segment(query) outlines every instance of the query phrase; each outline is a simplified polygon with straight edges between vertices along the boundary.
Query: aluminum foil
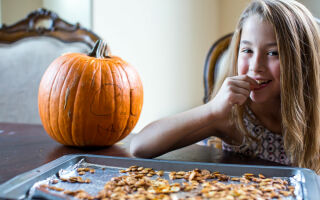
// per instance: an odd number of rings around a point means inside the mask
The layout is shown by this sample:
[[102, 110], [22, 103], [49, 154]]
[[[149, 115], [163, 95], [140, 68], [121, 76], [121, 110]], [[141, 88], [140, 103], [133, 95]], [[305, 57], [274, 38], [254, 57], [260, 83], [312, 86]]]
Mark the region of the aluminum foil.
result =
[[[57, 200], [64, 199], [68, 199], [72, 200], [76, 198], [65, 194], [61, 191], [57, 191], [46, 188], [40, 187], [43, 185], [53, 185], [58, 188], [63, 188], [65, 192], [65, 190], [75, 191], [80, 190], [84, 190], [92, 196], [96, 196], [103, 189], [106, 182], [111, 180], [111, 178], [125, 175], [126, 174], [118, 172], [121, 170], [125, 170], [127, 168], [115, 167], [95, 164], [86, 162], [84, 159], [79, 162], [64, 169], [62, 169], [56, 174], [44, 180], [39, 181], [32, 186], [28, 193], [27, 198], [28, 200], [41, 199]], [[290, 200], [295, 199], [302, 200], [303, 196], [302, 185], [305, 181], [299, 173], [292, 177], [268, 177], [271, 178], [280, 178], [287, 181], [291, 185], [295, 187], [294, 197], [282, 197], [282, 199], [286, 199]], [[95, 169], [95, 173], [86, 173], [80, 177], [84, 180], [89, 179], [92, 181], [89, 183], [74, 183], [64, 182], [59, 179], [63, 178], [78, 177], [79, 175], [77, 171], [78, 168], [90, 168]], [[180, 192], [171, 194], [171, 199], [184, 199], [184, 197], [193, 195], [187, 192]], [[181, 183], [185, 181], [184, 179], [180, 179], [170, 180], [169, 175], [170, 171], [165, 171], [162, 178], [168, 180], [170, 184], [176, 182]], [[239, 181], [228, 181], [227, 184], [239, 184]], [[155, 179], [159, 176], [150, 177], [151, 179]], [[232, 177], [237, 177], [235, 176], [229, 176]], [[53, 182], [58, 182], [54, 184]]]

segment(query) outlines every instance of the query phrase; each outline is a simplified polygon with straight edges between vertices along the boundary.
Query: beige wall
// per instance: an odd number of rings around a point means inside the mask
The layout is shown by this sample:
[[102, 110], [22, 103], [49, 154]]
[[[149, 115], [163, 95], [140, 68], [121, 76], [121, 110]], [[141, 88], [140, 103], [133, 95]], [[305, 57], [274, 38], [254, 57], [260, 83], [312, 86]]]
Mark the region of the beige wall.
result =
[[2, 0], [0, 0], [0, 24], [2, 24]]
[[[27, 16], [30, 12], [35, 10], [39, 8], [46, 8], [57, 13], [60, 17], [70, 23], [74, 24], [78, 22], [85, 28], [91, 29], [92, 21], [91, 13], [92, 9], [91, 4], [92, 6], [92, 0], [0, 0], [0, 22], [10, 25]], [[76, 4], [76, 9], [74, 8]]]
[[[206, 55], [210, 47], [215, 40], [225, 34], [233, 31], [235, 24], [244, 6], [250, 0], [54, 0], [2, 0], [2, 8], [7, 11], [2, 13], [3, 21], [8, 24], [15, 22], [23, 17], [32, 10], [42, 7], [48, 8], [58, 13], [60, 17], [71, 23], [80, 22], [83, 26], [90, 28], [109, 43], [113, 54], [118, 55], [132, 64], [138, 71], [143, 82], [145, 98], [141, 117], [134, 131], [138, 131], [148, 123], [155, 120], [193, 107], [202, 104], [203, 92], [203, 67]], [[73, 8], [77, 3], [77, 9]]]
[[320, 18], [320, 1], [318, 0], [299, 0], [299, 2], [300, 2], [306, 6], [312, 13], [315, 17]]
[[[72, 23], [79, 22], [85, 27], [90, 28], [109, 43], [113, 54], [118, 55], [132, 64], [138, 71], [144, 84], [144, 105], [141, 117], [135, 131], [139, 130], [149, 122], [190, 108], [202, 104], [203, 90], [202, 74], [205, 57], [212, 43], [221, 36], [233, 31], [239, 16], [244, 8], [250, 0], [0, 0], [0, 19], [3, 23], [11, 24], [24, 17], [31, 11], [41, 7], [45, 7], [55, 11], [64, 19]], [[320, 4], [318, 0], [299, 0], [312, 11], [314, 15], [320, 17]]]
[[92, 0], [43, 0], [43, 7], [47, 8], [57, 13], [61, 18], [66, 20], [68, 22], [74, 24], [78, 22], [84, 27], [88, 29], [91, 29], [92, 25], [91, 16], [92, 7], [91, 9]]
[[206, 55], [212, 43], [219, 37], [226, 33], [232, 32], [236, 21], [242, 9], [247, 1], [240, 0], [139, 0], [94, 0], [93, 5], [93, 30], [109, 43], [113, 54], [118, 55], [132, 64], [138, 71], [141, 77], [144, 87], [145, 98], [141, 117], [135, 131], [139, 130], [148, 123], [152, 121], [202, 104], [203, 92], [203, 67]]
[[231, 32], [235, 29], [236, 24], [238, 21], [238, 19], [242, 12], [251, 0], [220, 0], [219, 3], [219, 8], [220, 6], [219, 13], [219, 35], [223, 35], [227, 34]]
[[2, 23], [4, 23], [8, 25], [10, 25], [14, 23], [23, 18], [33, 10], [38, 9], [36, 8], [42, 7], [42, 0], [22, 0], [24, 1], [18, 0], [2, 0], [1, 2], [1, 6], [2, 8], [1, 13]]

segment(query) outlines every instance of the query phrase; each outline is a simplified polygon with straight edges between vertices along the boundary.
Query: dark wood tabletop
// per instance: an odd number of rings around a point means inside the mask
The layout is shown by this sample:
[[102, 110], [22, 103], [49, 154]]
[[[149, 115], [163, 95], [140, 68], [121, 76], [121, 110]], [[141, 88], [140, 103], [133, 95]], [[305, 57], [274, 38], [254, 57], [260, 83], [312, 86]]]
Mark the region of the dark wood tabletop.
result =
[[[122, 157], [133, 157], [129, 151], [130, 141], [134, 134], [132, 134], [116, 144], [108, 147], [98, 148], [80, 148], [64, 146], [58, 143], [47, 134], [41, 125], [20, 124], [8, 123], [0, 123], [0, 184], [3, 183], [19, 174], [29, 171], [67, 154], [89, 154], [104, 155]], [[157, 159], [184, 161], [209, 162], [220, 163], [254, 164], [257, 165], [279, 165], [279, 164], [258, 159], [250, 158], [227, 152], [211, 147], [194, 144], [193, 145], [173, 151], [156, 158]]]

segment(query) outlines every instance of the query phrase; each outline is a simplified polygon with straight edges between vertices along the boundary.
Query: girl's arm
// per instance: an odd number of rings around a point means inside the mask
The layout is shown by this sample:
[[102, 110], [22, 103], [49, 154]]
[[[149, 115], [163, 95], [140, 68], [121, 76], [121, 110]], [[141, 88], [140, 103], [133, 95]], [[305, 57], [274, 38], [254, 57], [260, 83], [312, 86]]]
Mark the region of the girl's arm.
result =
[[208, 103], [197, 107], [185, 112], [153, 122], [147, 126], [138, 134], [133, 138], [130, 146], [130, 150], [133, 155], [139, 157], [150, 158], [158, 156], [168, 152], [194, 143], [211, 136], [216, 136], [222, 138], [228, 138], [232, 140], [238, 140], [239, 136], [231, 135], [237, 131], [228, 131], [232, 125], [230, 122], [230, 115], [232, 107], [235, 104], [242, 105], [249, 96], [251, 87], [257, 86], [256, 81], [245, 75], [240, 76], [228, 77], [224, 82], [216, 96]]
[[185, 112], [153, 122], [147, 126], [138, 134], [134, 137], [131, 143], [130, 150], [133, 155], [139, 157], [150, 158], [158, 156], [172, 150], [177, 149], [189, 145], [213, 135], [216, 131], [213, 125], [214, 119], [218, 125], [218, 117], [216, 117], [209, 104], [205, 104]]

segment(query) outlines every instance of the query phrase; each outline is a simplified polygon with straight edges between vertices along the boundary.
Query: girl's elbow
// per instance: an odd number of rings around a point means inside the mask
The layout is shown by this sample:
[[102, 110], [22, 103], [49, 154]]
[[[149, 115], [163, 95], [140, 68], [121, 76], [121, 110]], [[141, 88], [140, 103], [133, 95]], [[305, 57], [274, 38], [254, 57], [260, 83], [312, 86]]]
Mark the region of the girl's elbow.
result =
[[145, 145], [141, 143], [134, 138], [133, 138], [132, 142], [130, 144], [130, 152], [134, 157], [145, 158], [151, 158], [152, 156], [147, 153], [149, 151], [146, 151], [145, 146]]
[[132, 143], [130, 145], [130, 153], [135, 157], [144, 157], [140, 155], [142, 155], [141, 150], [139, 150], [139, 148], [136, 144]]

